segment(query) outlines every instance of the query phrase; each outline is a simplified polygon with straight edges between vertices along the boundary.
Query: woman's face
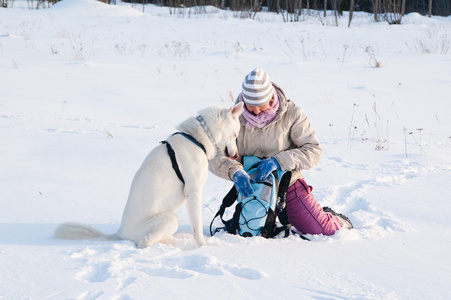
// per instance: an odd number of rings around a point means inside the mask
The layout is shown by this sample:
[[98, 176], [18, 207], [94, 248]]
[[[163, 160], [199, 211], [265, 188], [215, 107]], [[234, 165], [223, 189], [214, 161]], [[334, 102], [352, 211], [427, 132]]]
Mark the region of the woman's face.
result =
[[247, 104], [245, 104], [248, 111], [256, 115], [260, 114], [260, 113], [265, 111], [269, 109], [273, 101], [273, 99], [271, 99], [268, 103], [262, 106], [251, 106]]

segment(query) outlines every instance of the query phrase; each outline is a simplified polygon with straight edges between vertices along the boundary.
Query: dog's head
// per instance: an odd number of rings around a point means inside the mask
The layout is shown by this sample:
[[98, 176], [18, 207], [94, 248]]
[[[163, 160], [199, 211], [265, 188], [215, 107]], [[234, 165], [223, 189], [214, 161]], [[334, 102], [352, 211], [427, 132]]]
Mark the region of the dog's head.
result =
[[209, 138], [210, 146], [206, 148], [209, 148], [215, 152], [207, 153], [208, 159], [211, 159], [220, 153], [220, 154], [234, 159], [238, 158], [238, 152], [236, 142], [240, 129], [239, 117], [244, 109], [244, 104], [241, 102], [228, 109], [217, 107], [210, 107], [198, 112], [206, 124], [204, 130]]
[[[239, 117], [244, 109], [244, 104], [241, 102], [231, 107], [230, 109], [218, 107], [209, 107], [199, 111], [199, 116], [202, 118], [200, 122], [206, 135], [207, 139], [202, 140], [207, 149], [207, 155], [208, 159], [212, 159], [218, 154], [220, 154], [234, 159], [238, 159], [238, 150], [236, 144], [236, 139], [240, 131], [240, 124]], [[183, 123], [179, 127], [183, 132]]]
[[244, 105], [243, 102], [240, 102], [222, 113], [224, 119], [222, 129], [222, 138], [218, 141], [218, 145], [219, 151], [223, 152], [222, 154], [233, 159], [238, 159], [238, 151], [236, 141], [240, 130], [240, 126], [239, 117], [242, 113], [244, 109]]

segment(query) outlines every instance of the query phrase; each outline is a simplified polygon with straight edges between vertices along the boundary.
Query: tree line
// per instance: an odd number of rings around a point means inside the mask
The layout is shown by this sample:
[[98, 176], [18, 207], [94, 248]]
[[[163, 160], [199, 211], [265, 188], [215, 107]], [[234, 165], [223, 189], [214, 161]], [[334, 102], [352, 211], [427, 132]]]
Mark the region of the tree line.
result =
[[224, 9], [229, 9], [233, 11], [246, 11], [254, 14], [263, 10], [280, 13], [288, 12], [289, 13], [302, 13], [303, 9], [320, 11], [329, 10], [337, 11], [338, 15], [345, 11], [361, 11], [379, 14], [399, 12], [401, 14], [416, 12], [425, 15], [430, 15], [447, 16], [451, 15], [451, 0], [125, 0], [124, 2], [151, 4], [170, 7], [195, 7], [212, 6]]
[[[227, 9], [238, 12], [242, 12], [241, 16], [253, 18], [259, 11], [266, 11], [275, 12], [283, 15], [285, 21], [297, 21], [304, 11], [324, 12], [324, 17], [327, 10], [334, 12], [335, 16], [342, 15], [343, 11], [349, 11], [351, 21], [353, 12], [358, 11], [368, 12], [373, 14], [376, 21], [383, 19], [393, 24], [400, 23], [402, 16], [408, 13], [415, 12], [425, 15], [451, 16], [451, 0], [123, 0], [124, 2], [146, 4], [152, 4], [174, 8], [181, 8], [213, 6], [222, 9]], [[26, 0], [30, 9], [47, 8], [60, 0]], [[13, 5], [14, 0], [0, 0], [0, 7], [7, 7]], [[114, 0], [99, 0], [111, 4], [117, 2]]]

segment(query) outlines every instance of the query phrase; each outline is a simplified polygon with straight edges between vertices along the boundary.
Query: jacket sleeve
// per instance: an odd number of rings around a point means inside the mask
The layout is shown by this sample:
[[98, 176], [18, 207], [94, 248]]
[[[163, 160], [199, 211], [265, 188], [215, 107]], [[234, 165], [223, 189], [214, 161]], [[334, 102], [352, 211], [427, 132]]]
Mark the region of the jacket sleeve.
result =
[[313, 128], [308, 121], [307, 117], [299, 107], [294, 104], [290, 109], [289, 115], [291, 126], [289, 133], [292, 144], [291, 149], [280, 152], [275, 157], [283, 170], [287, 170], [291, 171], [296, 170], [307, 170], [316, 166], [319, 162], [323, 151], [320, 145]]
[[221, 153], [214, 158], [209, 161], [209, 168], [210, 172], [211, 172], [217, 176], [227, 180], [232, 180], [232, 178], [235, 172], [240, 169], [244, 169], [242, 165], [239, 161], [231, 159], [222, 155]]

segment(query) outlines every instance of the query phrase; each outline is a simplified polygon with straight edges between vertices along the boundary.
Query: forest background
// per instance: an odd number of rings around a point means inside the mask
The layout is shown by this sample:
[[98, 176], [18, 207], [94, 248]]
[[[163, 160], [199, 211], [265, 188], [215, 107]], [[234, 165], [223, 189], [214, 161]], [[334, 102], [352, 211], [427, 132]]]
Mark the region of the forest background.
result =
[[[321, 19], [326, 18], [327, 10], [332, 10], [335, 16], [335, 22], [338, 26], [338, 18], [343, 15], [343, 11], [349, 11], [348, 17], [349, 19], [348, 26], [351, 26], [354, 11], [359, 11], [373, 13], [375, 21], [386, 21], [391, 24], [400, 24], [404, 15], [412, 12], [416, 12], [423, 15], [428, 15], [447, 16], [451, 15], [451, 0], [122, 0], [125, 2], [145, 5], [146, 4], [153, 4], [168, 7], [171, 13], [178, 13], [177, 9], [193, 8], [193, 13], [205, 13], [207, 5], [236, 12], [238, 17], [254, 19], [259, 11], [264, 11], [277, 12], [287, 22], [300, 21], [303, 14], [316, 15]], [[48, 8], [60, 0], [27, 0], [28, 6], [31, 9]], [[15, 0], [0, 0], [0, 6], [5, 8], [13, 6]], [[116, 0], [100, 0], [109, 4], [116, 4]]]

